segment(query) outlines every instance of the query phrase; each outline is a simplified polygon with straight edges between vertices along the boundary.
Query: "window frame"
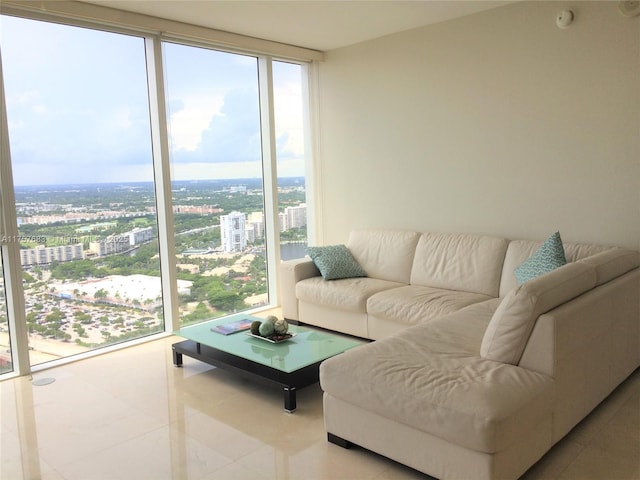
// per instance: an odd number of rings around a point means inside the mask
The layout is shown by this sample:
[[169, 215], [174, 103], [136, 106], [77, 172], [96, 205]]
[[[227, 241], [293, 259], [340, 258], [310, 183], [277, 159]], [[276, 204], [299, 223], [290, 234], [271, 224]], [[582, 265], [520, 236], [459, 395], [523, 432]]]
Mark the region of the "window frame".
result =
[[[75, 355], [73, 360], [97, 355], [172, 334], [180, 325], [171, 186], [171, 164], [166, 104], [162, 44], [166, 41], [191, 46], [197, 46], [230, 53], [251, 55], [258, 59], [258, 79], [262, 148], [263, 190], [265, 221], [265, 242], [267, 250], [267, 275], [269, 304], [260, 310], [280, 306], [279, 281], [280, 243], [279, 236], [277, 166], [273, 91], [273, 61], [281, 61], [297, 64], [302, 68], [303, 116], [305, 144], [305, 179], [307, 194], [308, 222], [308, 241], [315, 237], [312, 219], [317, 218], [313, 210], [313, 177], [311, 129], [311, 104], [310, 80], [313, 62], [322, 59], [321, 52], [261, 40], [124, 12], [108, 8], [77, 4], [75, 10], [66, 2], [50, 2], [52, 7], [45, 12], [28, 5], [21, 5], [8, 1], [0, 5], [0, 15], [8, 15], [22, 18], [133, 36], [143, 38], [145, 46], [155, 193], [156, 197], [160, 267], [164, 315], [164, 332]], [[22, 375], [72, 361], [69, 357], [31, 366], [29, 358], [25, 305], [19, 243], [2, 243], [2, 248], [10, 342], [14, 371], [0, 375], [0, 380]], [[1, 51], [0, 47], [0, 155], [3, 159], [0, 171], [0, 180], [2, 233], [9, 236], [18, 235], [7, 121]], [[158, 25], [171, 26], [169, 34], [157, 29]]]

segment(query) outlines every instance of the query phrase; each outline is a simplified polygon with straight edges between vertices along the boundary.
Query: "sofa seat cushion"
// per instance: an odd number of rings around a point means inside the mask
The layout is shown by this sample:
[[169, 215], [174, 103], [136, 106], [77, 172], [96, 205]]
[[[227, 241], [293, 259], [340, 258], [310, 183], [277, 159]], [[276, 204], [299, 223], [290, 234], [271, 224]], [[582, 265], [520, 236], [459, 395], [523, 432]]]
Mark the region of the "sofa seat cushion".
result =
[[383, 291], [375, 294], [367, 300], [367, 312], [379, 318], [409, 324], [419, 324], [442, 315], [452, 313], [472, 304], [481, 302], [491, 299], [488, 295], [414, 285], [409, 285], [402, 287]]
[[497, 304], [494, 300], [469, 307], [456, 313], [425, 324], [408, 328], [393, 336], [351, 350], [323, 362], [320, 369], [321, 388], [328, 394], [353, 405], [475, 451], [490, 453], [506, 450], [514, 441], [521, 441], [536, 424], [551, 415], [554, 384], [550, 377], [518, 367], [479, 358], [479, 348], [483, 334]]
[[359, 313], [365, 313], [367, 299], [374, 294], [384, 290], [404, 286], [401, 283], [365, 277], [341, 279], [328, 281], [320, 277], [313, 277], [298, 282], [295, 287], [296, 295], [299, 301], [320, 305], [333, 307], [335, 309]]

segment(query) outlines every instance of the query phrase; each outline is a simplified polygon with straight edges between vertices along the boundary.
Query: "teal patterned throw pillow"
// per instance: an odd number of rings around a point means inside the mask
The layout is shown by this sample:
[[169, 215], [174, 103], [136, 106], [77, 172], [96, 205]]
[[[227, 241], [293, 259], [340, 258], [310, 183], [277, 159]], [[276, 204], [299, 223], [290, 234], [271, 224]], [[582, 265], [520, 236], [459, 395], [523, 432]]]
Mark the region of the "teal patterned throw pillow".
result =
[[315, 247], [308, 247], [306, 251], [320, 271], [325, 280], [332, 280], [336, 279], [368, 276], [357, 262], [349, 250], [345, 245], [331, 245], [333, 246]]
[[567, 263], [561, 238], [559, 232], [554, 232], [542, 245], [535, 253], [522, 264], [513, 271], [519, 284], [520, 284], [549, 272]]

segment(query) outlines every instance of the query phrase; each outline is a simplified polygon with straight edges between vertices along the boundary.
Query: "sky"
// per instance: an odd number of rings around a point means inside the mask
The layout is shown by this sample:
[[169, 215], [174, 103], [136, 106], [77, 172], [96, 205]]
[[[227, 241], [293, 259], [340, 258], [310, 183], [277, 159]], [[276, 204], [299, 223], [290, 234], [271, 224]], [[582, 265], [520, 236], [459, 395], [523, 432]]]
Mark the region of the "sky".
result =
[[[144, 40], [138, 37], [2, 16], [0, 20], [0, 36], [14, 185], [22, 185], [150, 181], [153, 175]], [[172, 180], [185, 180], [257, 177], [261, 175], [261, 153], [257, 58], [171, 43], [165, 43], [163, 49], [165, 84], [171, 157]], [[301, 66], [274, 62], [274, 93], [278, 168], [279, 176], [304, 176], [304, 147], [302, 121]]]

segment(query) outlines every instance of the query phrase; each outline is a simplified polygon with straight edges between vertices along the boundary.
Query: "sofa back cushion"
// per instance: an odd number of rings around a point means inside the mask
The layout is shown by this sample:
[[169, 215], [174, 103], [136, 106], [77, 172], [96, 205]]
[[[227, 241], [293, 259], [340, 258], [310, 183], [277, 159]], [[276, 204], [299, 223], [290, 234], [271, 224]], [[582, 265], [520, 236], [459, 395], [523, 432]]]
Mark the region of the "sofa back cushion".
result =
[[410, 274], [416, 247], [419, 237], [419, 233], [405, 230], [383, 229], [355, 229], [350, 234], [347, 245], [352, 255], [366, 272], [369, 277], [379, 279], [404, 283], [409, 283]]
[[[503, 297], [518, 285], [514, 270], [532, 256], [542, 245], [544, 241], [522, 240], [514, 240], [509, 243], [505, 257], [501, 275], [499, 295]], [[591, 256], [609, 249], [610, 247], [595, 245], [568, 243], [563, 243], [564, 250], [567, 263], [570, 263]]]
[[517, 365], [519, 362], [534, 325], [539, 316], [591, 289], [596, 285], [596, 272], [594, 268], [583, 263], [571, 263], [565, 265], [516, 287], [504, 297], [495, 312], [485, 332], [482, 342], [480, 352], [482, 357], [491, 360]]
[[503, 238], [480, 235], [458, 234], [424, 233], [418, 243], [411, 273], [411, 284], [476, 293], [497, 297], [499, 290], [499, 285], [505, 253], [508, 245], [508, 240]]
[[597, 275], [596, 284], [600, 285], [626, 273], [640, 265], [640, 254], [636, 251], [619, 248], [613, 248], [591, 256], [578, 260], [579, 263], [584, 263], [594, 268]]

